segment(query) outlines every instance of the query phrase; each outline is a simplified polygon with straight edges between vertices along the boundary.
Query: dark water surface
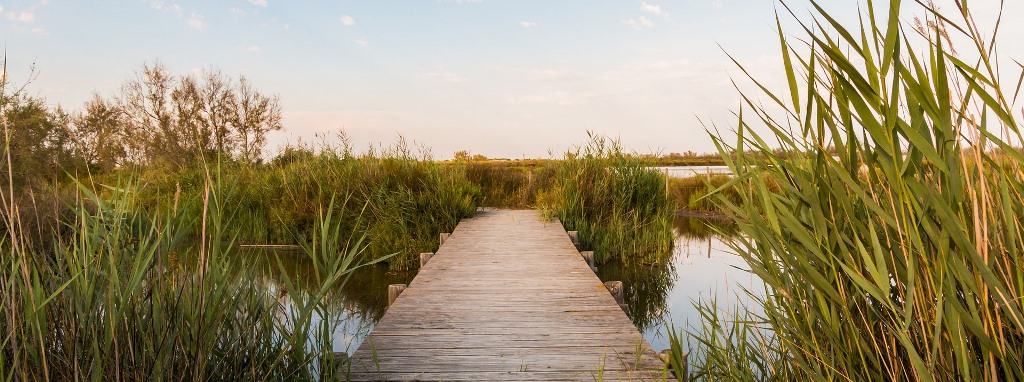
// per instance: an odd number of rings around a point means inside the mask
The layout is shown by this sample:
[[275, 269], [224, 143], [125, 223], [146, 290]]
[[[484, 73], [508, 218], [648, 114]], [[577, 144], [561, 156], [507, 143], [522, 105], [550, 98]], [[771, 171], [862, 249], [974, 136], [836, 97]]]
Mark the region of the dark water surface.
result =
[[[622, 281], [625, 286], [625, 299], [628, 306], [628, 314], [657, 352], [668, 347], [667, 325], [674, 324], [677, 329], [685, 329], [689, 326], [700, 326], [700, 317], [693, 307], [693, 301], [716, 298], [723, 310], [748, 301], [742, 288], [764, 289], [757, 278], [747, 271], [742, 259], [732, 253], [724, 242], [731, 239], [733, 229], [728, 223], [711, 219], [681, 217], [676, 219], [674, 226], [676, 238], [671, 260], [663, 265], [642, 264], [626, 266], [618, 264], [607, 264], [599, 266], [598, 276], [604, 281]], [[390, 272], [385, 265], [374, 265], [355, 270], [345, 286], [328, 296], [329, 311], [341, 317], [340, 323], [335, 329], [334, 351], [354, 352], [386, 310], [386, 293], [388, 284], [408, 284], [414, 276], [414, 272]], [[302, 252], [246, 250], [247, 257], [272, 274], [278, 274], [278, 259], [297, 289], [313, 288], [312, 265]], [[267, 279], [268, 290], [280, 290], [284, 285], [277, 277]]]

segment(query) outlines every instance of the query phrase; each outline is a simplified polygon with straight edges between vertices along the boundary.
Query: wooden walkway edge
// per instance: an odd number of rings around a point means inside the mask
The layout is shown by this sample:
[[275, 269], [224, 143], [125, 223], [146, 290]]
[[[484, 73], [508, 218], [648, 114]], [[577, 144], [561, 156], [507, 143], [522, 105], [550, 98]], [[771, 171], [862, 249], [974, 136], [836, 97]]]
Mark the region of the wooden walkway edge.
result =
[[642, 336], [580, 254], [559, 222], [543, 220], [537, 211], [500, 211], [478, 211], [476, 216], [462, 221], [434, 255], [430, 256], [413, 281], [397, 298], [350, 360], [350, 380], [361, 381], [389, 380], [474, 381], [497, 380], [564, 381], [593, 380], [665, 380], [663, 363]]

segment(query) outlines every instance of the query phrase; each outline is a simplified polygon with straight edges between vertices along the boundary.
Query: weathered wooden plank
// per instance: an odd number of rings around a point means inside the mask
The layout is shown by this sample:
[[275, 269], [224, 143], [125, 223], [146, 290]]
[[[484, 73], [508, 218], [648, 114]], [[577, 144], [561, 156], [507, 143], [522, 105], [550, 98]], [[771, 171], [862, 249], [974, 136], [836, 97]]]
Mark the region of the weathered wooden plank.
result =
[[476, 218], [463, 220], [450, 235], [442, 235], [442, 244], [433, 256], [422, 256], [420, 273], [393, 303], [352, 357], [350, 379], [355, 380], [605, 380], [662, 380], [665, 366], [619, 307], [613, 293], [597, 278], [560, 223], [542, 220], [536, 211], [478, 211]]
[[444, 372], [392, 372], [370, 373], [352, 373], [347, 380], [353, 381], [595, 381], [599, 380], [610, 381], [662, 381], [666, 379], [661, 375], [651, 376], [651, 372], [600, 372], [596, 370], [580, 371], [541, 371], [531, 370], [527, 367], [525, 371], [475, 372], [458, 373]]

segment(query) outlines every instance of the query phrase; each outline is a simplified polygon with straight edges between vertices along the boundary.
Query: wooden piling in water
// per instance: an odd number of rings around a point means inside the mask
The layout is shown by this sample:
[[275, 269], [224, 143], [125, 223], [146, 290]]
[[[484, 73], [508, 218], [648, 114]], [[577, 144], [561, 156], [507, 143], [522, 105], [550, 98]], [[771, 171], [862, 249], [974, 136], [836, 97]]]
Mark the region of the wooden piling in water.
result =
[[665, 192], [666, 198], [670, 198], [671, 197], [670, 190], [670, 181], [669, 170], [667, 167], [664, 169], [665, 187]]
[[597, 272], [597, 270], [595, 258], [594, 251], [581, 251], [580, 253], [590, 267], [592, 271]]
[[432, 257], [433, 257], [434, 253], [420, 253], [419, 256], [420, 264], [420, 268], [423, 268]]
[[332, 352], [330, 357], [332, 358], [332, 362], [334, 369], [337, 374], [344, 375], [347, 369], [350, 358], [349, 354], [346, 352]]
[[611, 281], [603, 283], [618, 304], [624, 304], [624, 292], [623, 283], [620, 281]]
[[407, 284], [392, 284], [388, 286], [388, 307], [390, 307], [396, 300], [401, 293], [407, 288]]
[[445, 241], [450, 237], [451, 233], [440, 233], [439, 242], [439, 247], [444, 244]]
[[579, 238], [578, 231], [567, 231], [567, 233], [570, 238], [572, 242], [575, 246], [579, 246], [580, 244]]
[[688, 381], [688, 352], [683, 352], [681, 363], [680, 365], [673, 365], [670, 354], [670, 349], [665, 349], [658, 354], [659, 358], [664, 362], [671, 373], [675, 376], [681, 376], [680, 380], [686, 382]]

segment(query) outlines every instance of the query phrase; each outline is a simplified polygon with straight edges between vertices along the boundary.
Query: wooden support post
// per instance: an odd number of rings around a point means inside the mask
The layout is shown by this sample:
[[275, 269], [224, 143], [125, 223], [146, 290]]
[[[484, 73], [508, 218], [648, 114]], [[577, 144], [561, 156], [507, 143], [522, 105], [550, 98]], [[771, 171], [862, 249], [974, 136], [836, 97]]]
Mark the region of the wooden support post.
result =
[[349, 370], [348, 365], [350, 358], [349, 354], [346, 352], [332, 352], [331, 356], [335, 372], [339, 374], [344, 375], [347, 370]]
[[665, 190], [666, 198], [670, 198], [670, 181], [669, 170], [667, 167], [664, 169], [665, 185]]
[[688, 381], [688, 352], [683, 352], [682, 356], [681, 365], [673, 365], [670, 354], [670, 349], [664, 349], [659, 354], [659, 358], [665, 363], [667, 367], [673, 374], [673, 376], [681, 376], [680, 381]]
[[444, 244], [445, 241], [449, 238], [451, 234], [449, 233], [440, 233], [439, 242], [439, 247]]
[[624, 304], [624, 289], [622, 281], [610, 281], [603, 284], [608, 289], [609, 293], [613, 296], [617, 304]]
[[404, 284], [392, 284], [388, 286], [388, 308], [395, 302], [398, 297], [408, 286]]
[[581, 251], [580, 253], [590, 267], [592, 271], [597, 272], [597, 268], [595, 262], [594, 251]]
[[567, 233], [571, 240], [574, 245], [579, 246], [580, 243], [578, 235], [578, 231], [568, 231]]
[[420, 264], [420, 268], [422, 269], [432, 257], [433, 257], [434, 253], [421, 253], [419, 254]]

